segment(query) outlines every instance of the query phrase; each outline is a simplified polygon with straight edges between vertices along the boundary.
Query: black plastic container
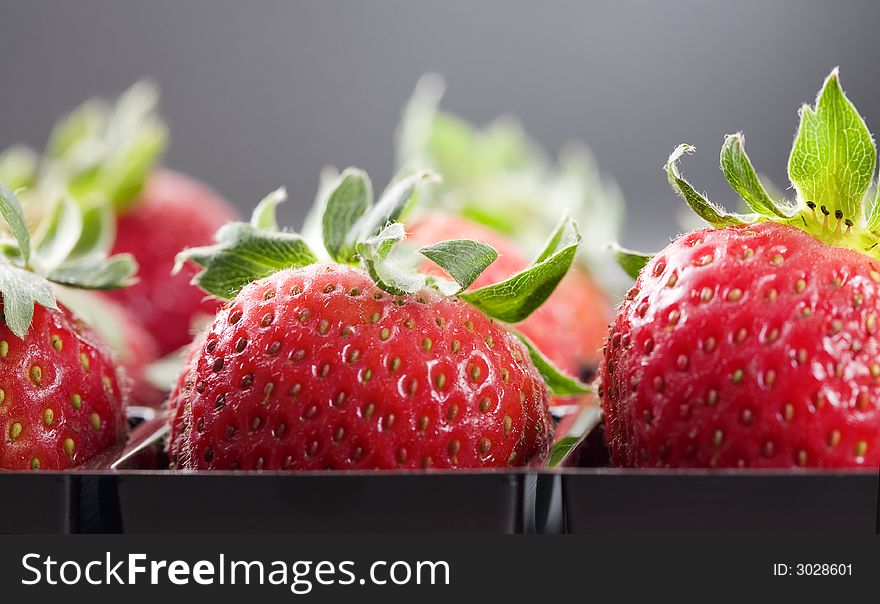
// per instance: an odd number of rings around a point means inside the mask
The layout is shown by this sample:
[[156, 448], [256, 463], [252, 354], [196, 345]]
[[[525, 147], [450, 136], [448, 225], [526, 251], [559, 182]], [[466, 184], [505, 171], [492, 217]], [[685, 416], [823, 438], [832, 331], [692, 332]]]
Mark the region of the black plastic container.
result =
[[0, 533], [68, 533], [77, 531], [76, 504], [76, 482], [71, 474], [54, 473], [20, 472], [0, 472]]
[[646, 471], [603, 468], [572, 468], [559, 471], [565, 514], [565, 526], [568, 533], [681, 533], [694, 532], [836, 534], [873, 534], [878, 532], [878, 470], [825, 472], [821, 471], [677, 470]]
[[534, 525], [533, 511], [535, 475], [529, 472], [327, 473], [271, 473], [251, 474], [228, 472], [192, 473], [161, 471], [123, 470], [80, 477], [89, 485], [82, 491], [94, 494], [87, 507], [100, 511], [82, 526], [87, 532], [163, 533], [408, 533], [511, 533], [532, 532]]

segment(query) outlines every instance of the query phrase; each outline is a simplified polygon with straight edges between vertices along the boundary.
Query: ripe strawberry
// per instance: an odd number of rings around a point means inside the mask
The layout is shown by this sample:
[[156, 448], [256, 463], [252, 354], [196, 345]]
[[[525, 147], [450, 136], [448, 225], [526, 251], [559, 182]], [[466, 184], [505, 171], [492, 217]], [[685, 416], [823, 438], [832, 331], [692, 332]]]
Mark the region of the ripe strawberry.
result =
[[107, 346], [87, 327], [62, 306], [53, 311], [35, 304], [33, 320], [24, 338], [19, 338], [4, 324], [0, 324], [0, 365], [3, 369], [0, 379], [0, 425], [3, 431], [0, 441], [0, 468], [10, 470], [41, 469], [67, 469], [83, 463], [104, 450], [124, 442], [127, 426], [124, 409], [124, 380]]
[[194, 364], [195, 380], [185, 401], [189, 431], [180, 462], [189, 468], [298, 469], [474, 467], [524, 464], [547, 453], [550, 428], [545, 387], [520, 341], [470, 305], [427, 290], [405, 296], [391, 296], [380, 290], [364, 272], [352, 267], [317, 265], [300, 269], [282, 271], [244, 287], [231, 306], [219, 313]]
[[0, 469], [65, 469], [79, 465], [105, 450], [124, 441], [127, 427], [125, 409], [127, 381], [109, 349], [94, 332], [62, 305], [58, 304], [49, 280], [69, 286], [96, 289], [105, 289], [123, 284], [135, 268], [134, 261], [122, 255], [108, 259], [88, 245], [101, 237], [80, 228], [82, 221], [58, 219], [74, 217], [78, 207], [71, 202], [61, 202], [59, 211], [50, 212], [47, 226], [39, 228], [33, 249], [21, 207], [15, 195], [0, 182], [0, 209], [14, 240], [5, 244], [0, 264], [0, 288], [3, 319], [0, 326]]
[[[525, 316], [551, 292], [574, 257], [577, 236], [570, 222], [558, 234], [542, 262], [527, 268], [529, 287], [522, 290], [508, 282], [499, 290], [480, 288], [450, 298], [439, 291], [458, 291], [469, 286], [495, 257], [490, 247], [467, 241], [449, 242], [421, 250], [457, 279], [454, 290], [394, 263], [392, 249], [403, 237], [403, 226], [395, 222], [423, 174], [401, 179], [374, 206], [366, 175], [348, 169], [329, 192], [323, 219], [324, 244], [335, 263], [320, 263], [299, 235], [275, 231], [274, 203], [258, 207], [250, 224], [230, 225], [218, 234], [217, 246], [187, 251], [181, 256], [205, 267], [196, 280], [209, 291], [234, 298], [216, 317], [179, 381], [179, 394], [173, 397], [171, 453], [179, 467], [202, 469], [368, 469], [488, 467], [531, 464], [546, 457], [552, 437], [545, 378], [551, 384], [577, 387], [485, 312], [510, 320]], [[247, 259], [260, 257], [260, 263], [243, 271]]]
[[[600, 351], [607, 329], [607, 323], [611, 310], [607, 296], [580, 266], [575, 266], [560, 282], [553, 296], [519, 325], [518, 329], [527, 336], [560, 368], [568, 373], [589, 379], [593, 376], [600, 357]], [[488, 228], [460, 217], [439, 213], [433, 213], [414, 222], [409, 233], [409, 241], [422, 245], [455, 238], [467, 238], [488, 244], [499, 252], [499, 258], [486, 269], [474, 283], [478, 287], [503, 280], [528, 266], [528, 259], [513, 241]], [[437, 267], [426, 263], [422, 270], [442, 274]]]
[[219, 306], [216, 300], [208, 298], [198, 289], [188, 284], [195, 271], [189, 267], [178, 275], [170, 276], [175, 256], [182, 248], [209, 244], [218, 228], [235, 217], [235, 212], [227, 201], [207, 187], [183, 175], [161, 169], [149, 177], [144, 190], [118, 218], [114, 253], [130, 253], [137, 259], [139, 266], [139, 281], [130, 287], [110, 292], [110, 296], [134, 314], [158, 343], [160, 355], [167, 354], [185, 345], [192, 339], [191, 330], [194, 320], [200, 315], [212, 316]]
[[680, 175], [675, 163], [690, 147], [677, 148], [666, 168], [672, 185], [702, 217], [718, 228], [701, 230], [682, 236], [647, 262], [611, 326], [600, 375], [607, 439], [614, 463], [621, 466], [806, 467], [877, 467], [880, 463], [880, 292], [880, 264], [873, 250], [878, 241], [879, 205], [866, 220], [861, 200], [874, 174], [876, 151], [868, 130], [841, 90], [835, 70], [826, 82], [815, 109], [806, 106], [789, 164], [790, 177], [798, 193], [797, 206], [774, 201], [765, 193], [744, 151], [741, 134], [727, 137], [720, 157], [724, 174], [756, 214], [747, 217], [724, 213], [698, 194]]

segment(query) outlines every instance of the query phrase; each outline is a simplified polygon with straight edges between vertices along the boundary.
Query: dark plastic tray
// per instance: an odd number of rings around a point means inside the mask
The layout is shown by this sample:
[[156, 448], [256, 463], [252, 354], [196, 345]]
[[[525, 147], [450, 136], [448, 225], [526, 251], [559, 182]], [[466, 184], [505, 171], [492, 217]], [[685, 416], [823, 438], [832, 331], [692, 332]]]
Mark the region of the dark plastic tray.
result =
[[573, 468], [559, 470], [565, 513], [565, 525], [569, 533], [651, 533], [688, 532], [873, 534], [878, 531], [878, 470], [825, 472], [722, 470], [660, 470], [650, 471], [601, 468]]
[[76, 531], [75, 502], [75, 482], [70, 474], [52, 473], [34, 473], [0, 472], [0, 533], [67, 533]]
[[515, 533], [529, 531], [533, 525], [532, 505], [535, 477], [526, 472], [432, 473], [273, 473], [255, 474], [233, 473], [193, 473], [123, 470], [116, 473], [90, 475], [82, 478], [100, 483], [92, 492], [101, 492], [99, 525], [91, 523], [88, 529], [103, 532], [147, 533], [428, 533]]

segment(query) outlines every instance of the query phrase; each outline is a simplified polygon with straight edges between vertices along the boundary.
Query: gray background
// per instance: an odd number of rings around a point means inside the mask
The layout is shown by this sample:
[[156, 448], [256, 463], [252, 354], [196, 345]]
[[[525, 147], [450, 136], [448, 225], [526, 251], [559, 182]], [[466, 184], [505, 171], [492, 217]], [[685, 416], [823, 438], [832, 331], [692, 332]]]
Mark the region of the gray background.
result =
[[880, 81], [877, 65], [880, 7], [867, 2], [765, 1], [761, 2], [387, 1], [262, 1], [152, 0], [148, 2], [0, 0], [0, 146], [19, 141], [42, 144], [55, 117], [90, 95], [118, 93], [137, 78], [150, 76], [163, 87], [162, 111], [173, 128], [168, 164], [210, 182], [245, 210], [275, 186], [287, 185], [292, 197], [281, 218], [297, 226], [316, 189], [319, 170], [325, 164], [362, 166], [381, 184], [392, 174], [392, 133], [402, 107], [419, 75], [433, 69], [448, 80], [444, 106], [482, 123], [501, 113], [517, 114], [540, 141], [554, 151], [569, 139], [583, 139], [593, 147], [601, 166], [619, 180], [631, 211], [623, 242], [650, 250], [678, 231], [675, 213], [679, 206], [659, 168], [679, 141], [695, 144], [699, 152], [685, 165], [688, 177], [720, 203], [734, 202], [716, 165], [723, 133], [744, 130], [754, 163], [778, 183], [786, 183], [785, 166], [801, 102], [811, 101], [828, 70], [840, 64], [844, 85], [873, 128], [880, 132]]

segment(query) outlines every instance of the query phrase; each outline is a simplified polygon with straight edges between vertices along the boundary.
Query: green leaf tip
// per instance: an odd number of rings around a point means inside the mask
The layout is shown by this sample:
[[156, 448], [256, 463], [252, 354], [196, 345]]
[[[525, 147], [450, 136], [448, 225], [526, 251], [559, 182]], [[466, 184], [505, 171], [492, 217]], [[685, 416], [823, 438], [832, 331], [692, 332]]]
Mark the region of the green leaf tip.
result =
[[140, 81], [121, 94], [112, 104], [100, 99], [88, 100], [57, 123], [50, 136], [46, 151], [46, 173], [78, 200], [99, 196], [118, 209], [125, 209], [137, 196], [142, 189], [146, 180], [166, 148], [168, 135], [167, 128], [158, 115], [158, 88], [150, 82]]
[[276, 216], [277, 206], [287, 200], [287, 193], [286, 188], [280, 187], [266, 196], [261, 201], [253, 211], [250, 223], [254, 228], [275, 231], [279, 229]]
[[721, 167], [725, 177], [731, 186], [743, 199], [751, 210], [760, 215], [769, 217], [788, 218], [791, 212], [788, 208], [783, 207], [770, 197], [760, 179], [745, 151], [743, 133], [727, 134], [722, 147], [720, 158]]
[[18, 251], [25, 266], [29, 265], [31, 250], [30, 235], [26, 224], [22, 207], [15, 193], [8, 188], [3, 182], [0, 182], [0, 214], [16, 241], [18, 247]]
[[50, 282], [85, 289], [109, 289], [127, 285], [136, 269], [136, 264], [130, 255], [119, 255], [108, 258], [105, 251], [87, 239], [100, 240], [102, 235], [92, 232], [104, 223], [90, 218], [87, 223], [79, 206], [63, 194], [44, 216], [32, 237], [27, 227], [21, 205], [17, 197], [4, 183], [0, 181], [0, 212], [15, 241], [15, 245], [5, 245], [0, 260], [0, 295], [2, 295], [4, 320], [14, 334], [23, 339], [32, 320], [35, 303], [50, 309], [57, 309], [55, 294]]
[[357, 242], [353, 227], [373, 204], [373, 190], [369, 177], [363, 170], [348, 168], [337, 178], [328, 195], [322, 219], [322, 234], [325, 247], [331, 258], [340, 263], [349, 263], [353, 261]]
[[748, 220], [741, 216], [728, 213], [711, 202], [704, 196], [696, 191], [681, 175], [678, 165], [682, 157], [686, 154], [692, 154], [696, 150], [693, 146], [685, 143], [678, 146], [669, 157], [664, 167], [669, 182], [673, 189], [702, 220], [717, 228], [746, 224]]
[[653, 255], [624, 248], [616, 244], [612, 244], [611, 249], [618, 264], [628, 276], [635, 280], [639, 275], [644, 266], [650, 261]]
[[215, 245], [187, 249], [178, 254], [173, 272], [178, 273], [185, 262], [191, 261], [203, 268], [192, 279], [193, 284], [220, 298], [231, 299], [247, 284], [283, 269], [303, 267], [318, 262], [317, 257], [302, 237], [297, 234], [257, 228], [248, 223], [235, 222], [227, 224], [218, 231]]
[[516, 330], [511, 330], [514, 334], [525, 346], [532, 361], [546, 385], [551, 396], [566, 397], [592, 393], [592, 388], [588, 385], [573, 377], [566, 374], [551, 361], [523, 334]]
[[471, 240], [447, 240], [420, 249], [419, 252], [448, 273], [458, 286], [458, 290], [453, 290], [453, 294], [457, 294], [468, 288], [479, 276], [485, 269], [495, 261], [498, 255], [497, 251], [489, 245]]
[[846, 96], [840, 83], [838, 69], [834, 68], [826, 79], [813, 107], [804, 104], [800, 113], [800, 126], [793, 145], [788, 165], [789, 177], [801, 200], [825, 207], [833, 214], [839, 210], [845, 217], [854, 221], [863, 218], [862, 200], [873, 178], [876, 165], [876, 147], [867, 126], [855, 107]]
[[525, 319], [547, 299], [567, 272], [575, 258], [581, 238], [575, 221], [567, 216], [554, 231], [542, 251], [529, 267], [501, 282], [462, 293], [460, 297], [475, 306], [489, 316], [508, 323], [516, 323]]

